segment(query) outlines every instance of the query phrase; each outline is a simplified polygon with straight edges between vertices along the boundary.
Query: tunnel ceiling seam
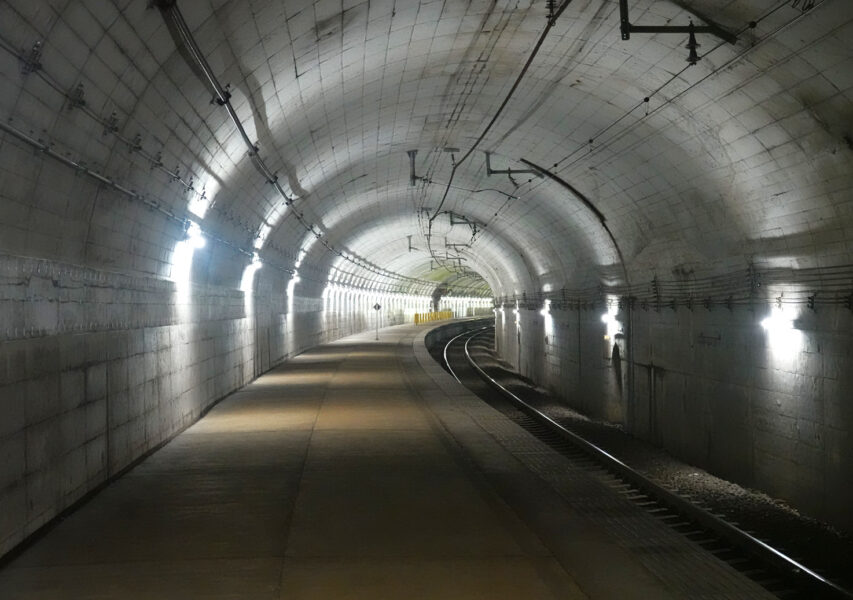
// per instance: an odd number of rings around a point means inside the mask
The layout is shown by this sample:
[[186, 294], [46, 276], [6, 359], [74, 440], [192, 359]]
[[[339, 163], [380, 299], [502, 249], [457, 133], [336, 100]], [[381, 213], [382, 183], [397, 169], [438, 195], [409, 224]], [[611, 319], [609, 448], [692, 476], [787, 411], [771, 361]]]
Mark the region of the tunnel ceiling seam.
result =
[[[483, 133], [484, 115], [495, 118], [494, 110], [517, 80], [514, 74], [540, 36], [542, 9], [532, 4], [528, 7], [517, 6], [508, 13], [504, 4], [493, 10], [466, 8], [449, 15], [430, 6], [428, 13], [436, 21], [419, 25], [400, 14], [386, 34], [382, 30], [391, 14], [353, 10], [355, 17], [342, 24], [334, 41], [312, 38], [311, 27], [322, 15], [309, 11], [295, 21], [286, 14], [288, 9], [280, 6], [270, 16], [288, 18], [288, 32], [275, 31], [270, 22], [262, 22], [257, 13], [215, 9], [216, 15], [229, 20], [220, 22], [210, 18], [208, 7], [192, 5], [192, 23], [204, 23], [192, 31], [206, 47], [223, 34], [231, 36], [231, 25], [238, 26], [228, 44], [214, 49], [208, 58], [219, 69], [216, 52], [222, 51], [226, 72], [242, 78], [233, 91], [244, 91], [244, 81], [254, 81], [246, 99], [235, 93], [232, 106], [243, 117], [245, 108], [255, 106], [254, 112], [263, 111], [252, 103], [252, 93], [262, 96], [271, 109], [297, 113], [301, 97], [304, 116], [275, 118], [273, 141], [286, 139], [298, 146], [295, 169], [302, 171], [318, 200], [293, 211], [296, 218], [281, 226], [280, 212], [274, 215], [262, 212], [272, 206], [287, 207], [273, 198], [248, 164], [257, 158], [243, 153], [244, 140], [229, 129], [231, 122], [218, 110], [193, 109], [197, 97], [204, 97], [203, 87], [191, 79], [189, 87], [180, 85], [189, 75], [156, 13], [150, 18], [138, 9], [128, 22], [147, 37], [157, 30], [159, 50], [134, 36], [121, 43], [122, 34], [130, 36], [126, 26], [115, 28], [116, 20], [102, 20], [87, 31], [85, 19], [92, 19], [89, 8], [65, 16], [65, 12], [49, 11], [50, 34], [44, 42], [48, 63], [54, 63], [54, 50], [70, 57], [89, 48], [89, 54], [80, 54], [81, 59], [60, 74], [71, 73], [56, 90], [63, 102], [65, 118], [54, 115], [51, 134], [27, 134], [40, 144], [47, 135], [73, 148], [80, 137], [91, 143], [88, 153], [100, 161], [111, 150], [122, 158], [106, 161], [106, 167], [118, 177], [96, 179], [105, 189], [110, 181], [135, 193], [134, 186], [145, 188], [155, 182], [161, 198], [151, 197], [152, 203], [181, 219], [185, 209], [178, 195], [191, 196], [193, 202], [205, 202], [203, 181], [211, 176], [207, 171], [196, 184], [194, 167], [205, 160], [184, 155], [192, 163], [187, 170], [179, 159], [177, 168], [165, 168], [164, 163], [172, 164], [171, 157], [163, 159], [149, 151], [137, 152], [145, 143], [129, 129], [140, 120], [168, 136], [167, 145], [182, 154], [181, 142], [191, 151], [198, 147], [220, 167], [237, 171], [234, 177], [221, 173], [230, 184], [246, 189], [240, 202], [235, 189], [220, 190], [220, 207], [213, 201], [210, 228], [245, 249], [255, 242], [243, 239], [241, 231], [253, 232], [267, 241], [255, 245], [306, 271], [307, 279], [321, 279], [333, 260], [340, 273], [353, 272], [352, 277], [383, 286], [431, 286], [442, 278], [452, 281], [479, 271], [496, 291], [506, 293], [592, 285], [597, 280], [611, 286], [618, 282], [616, 257], [604, 234], [614, 241], [612, 233], [597, 230], [602, 220], [565, 201], [565, 193], [553, 184], [536, 192], [539, 182], [526, 189], [524, 202], [515, 202], [521, 193], [494, 188], [496, 193], [474, 198], [474, 191], [484, 187], [485, 178], [471, 159], [475, 148], [466, 148], [467, 163], [455, 173], [457, 181], [447, 181], [440, 173], [449, 173], [460, 150], [447, 147], [433, 149], [427, 162], [440, 167], [424, 176], [432, 184], [442, 180], [447, 204], [424, 215], [418, 213], [411, 223], [394, 221], [394, 233], [415, 226], [423, 233], [424, 218], [431, 218], [428, 241], [433, 264], [447, 264], [431, 276], [420, 256], [396, 259], [397, 251], [404, 252], [397, 237], [377, 225], [380, 214], [403, 212], [404, 194], [392, 185], [402, 180], [396, 155], [384, 162], [378, 152], [371, 165], [352, 164], [356, 157], [370, 156], [371, 149], [421, 147], [431, 134], [455, 146], [459, 143], [429, 125], [430, 114], [436, 123], [449, 117], [435, 108], [443, 98], [432, 89], [444, 84], [450, 104], [461, 94], [471, 96], [463, 111], [472, 117], [455, 128], [462, 139], [472, 140]], [[766, 49], [746, 58], [739, 48], [719, 55], [724, 64], [716, 68], [716, 54], [698, 74], [703, 79], [692, 82], [684, 79], [683, 52], [669, 37], [650, 36], [636, 52], [617, 41], [597, 40], [593, 53], [588, 53], [589, 67], [577, 70], [578, 81], [563, 81], [565, 73], [557, 68], [571, 53], [565, 49], [567, 44], [589, 45], [589, 29], [605, 34], [615, 22], [601, 19], [585, 6], [571, 12], [571, 18], [551, 32], [527, 76], [502, 115], [504, 119], [526, 115], [519, 99], [535, 101], [544, 89], [561, 92], [542, 105], [536, 121], [520, 130], [514, 147], [495, 146], [495, 153], [518, 155], [542, 165], [550, 162], [549, 157], [563, 155], [564, 172], [575, 172], [577, 159], [612, 160], [612, 172], [586, 172], [571, 183], [595, 200], [625, 248], [630, 273], [639, 281], [647, 280], [653, 272], [694, 268], [697, 273], [721, 273], [754, 259], [775, 266], [808, 267], [817, 264], [837, 264], [850, 260], [845, 254], [846, 228], [842, 193], [849, 187], [849, 176], [843, 171], [847, 157], [843, 146], [823, 153], [819, 145], [832, 142], [826, 135], [834, 137], [844, 115], [844, 96], [849, 96], [849, 78], [839, 71], [845, 63], [838, 51], [850, 22], [844, 8], [824, 0], [817, 5], [821, 10], [807, 12], [815, 17], [783, 34], [779, 33], [803, 16], [803, 10], [792, 20], [786, 1], [764, 0], [754, 7], [719, 12], [721, 24], [744, 23], [755, 9], [762, 10], [760, 30], [771, 32], [756, 37], [755, 44]], [[37, 122], [59, 111], [51, 89], [41, 87], [42, 73], [15, 93], [3, 95], [14, 104], [15, 98], [24, 113], [23, 102], [42, 100], [33, 96], [40, 89], [48, 89], [43, 102], [52, 112], [29, 112]], [[642, 84], [645, 76], [660, 95], [668, 90], [676, 96], [649, 110], [649, 95], [633, 104], [637, 83]], [[473, 231], [458, 226], [445, 235], [445, 223], [433, 222], [437, 214], [464, 213], [469, 220], [482, 222]], [[45, 30], [42, 15], [34, 15], [21, 4], [12, 15], [26, 32]], [[270, 53], [289, 44], [303, 76], [291, 86], [286, 56], [272, 60]], [[459, 57], [467, 45], [476, 53], [469, 58], [488, 58], [488, 86], [479, 73], [483, 65], [459, 65]], [[19, 68], [37, 73], [43, 60], [31, 57], [22, 43], [14, 44], [24, 50], [9, 54], [19, 61]], [[127, 96], [140, 88], [142, 72], [158, 82], [154, 95], [144, 98], [137, 94], [135, 106]], [[680, 10], [668, 6], [665, 10], [650, 10], [650, 16], [684, 20], [691, 7], [680, 6]], [[152, 112], [151, 102], [162, 98], [182, 115]], [[140, 215], [139, 225], [156, 235], [157, 227], [173, 228], [157, 217], [151, 225]], [[701, 83], [727, 67], [734, 72], [716, 75], [714, 85], [724, 91], [716, 94]], [[246, 68], [232, 74], [236, 53], [246, 52]], [[337, 105], [337, 96], [356, 85], [352, 102]], [[645, 106], [647, 115], [655, 114], [654, 122], [635, 120], [637, 106]], [[9, 153], [22, 156], [20, 140], [9, 134]], [[798, 165], [804, 185], [798, 187], [788, 174], [792, 165]], [[167, 251], [161, 240], [145, 252], [156, 251], [163, 265]], [[116, 43], [126, 50], [123, 58], [109, 59]], [[574, 145], [571, 140], [586, 140], [589, 135], [595, 143], [586, 154], [587, 144]], [[149, 167], [159, 167], [147, 182], [138, 181]], [[619, 84], [635, 91], [615, 98]], [[184, 58], [193, 64], [200, 53], [183, 52]], [[377, 173], [350, 187], [340, 185], [371, 174]], [[327, 232], [333, 232], [342, 247], [333, 247]], [[179, 190], [168, 187], [167, 179], [179, 179]], [[498, 42], [490, 32], [497, 30], [508, 32]], [[100, 116], [90, 110], [106, 98]], [[219, 187], [207, 184], [208, 195], [216, 196]], [[253, 135], [250, 118], [244, 119], [247, 135]], [[61, 217], [61, 206], [43, 218]], [[465, 16], [466, 26], [452, 25], [459, 16]], [[443, 233], [447, 238], [446, 251], [438, 247]], [[260, 231], [250, 226], [261, 213]], [[439, 197], [423, 185], [417, 192]], [[97, 81], [86, 75], [102, 73], [98, 68], [107, 69]], [[394, 276], [412, 276], [412, 282], [402, 282]], [[646, 145], [635, 140], [644, 129]], [[130, 113], [122, 124], [116, 112]], [[135, 79], [119, 88], [126, 74]], [[476, 90], [470, 95], [472, 77], [477, 79]], [[451, 41], [456, 53], [442, 50]], [[556, 2], [549, 7], [551, 11], [568, 3]], [[461, 108], [457, 103], [451, 116], [454, 120]], [[281, 153], [291, 153], [290, 145], [282, 145]], [[716, 122], [722, 126], [719, 134], [711, 129]], [[11, 123], [25, 134], [27, 126]], [[761, 190], [766, 183], [768, 197], [764, 200]], [[498, 228], [486, 232], [487, 225], [496, 223]], [[113, 136], [117, 131], [121, 126], [126, 135]], [[427, 111], [423, 128], [418, 119]], [[494, 268], [487, 274], [483, 261]], [[164, 5], [179, 6], [177, 2], [164, 1]], [[112, 112], [111, 107], [133, 107]], [[447, 161], [442, 150], [453, 153]], [[346, 55], [340, 52], [349, 39]], [[28, 209], [33, 216], [41, 207]], [[301, 248], [290, 247], [303, 239]], [[205, 140], [186, 130], [196, 130]], [[222, 162], [220, 149], [228, 154]], [[453, 185], [464, 177], [466, 184]], [[508, 49], [499, 49], [509, 39]], [[494, 127], [500, 128], [500, 114]], [[102, 129], [107, 140], [99, 139]], [[76, 165], [88, 166], [75, 158]], [[101, 170], [94, 162], [89, 168]], [[131, 172], [124, 173], [127, 161]], [[18, 36], [6, 37], [21, 42]], [[731, 66], [736, 59], [743, 64]], [[663, 126], [664, 117], [671, 125]]]
[[[164, 165], [162, 153], [153, 154], [142, 148], [142, 137], [138, 134], [131, 139], [122, 135], [119, 130], [117, 111], [113, 111], [108, 118], [104, 118], [94, 112], [84, 101], [81, 88], [77, 87], [77, 94], [66, 91], [49, 73], [39, 61], [23, 74], [35, 74], [70, 103], [72, 108], [79, 110], [103, 128], [104, 135], [111, 134], [131, 152], [140, 156], [149, 163], [151, 169], [156, 169], [166, 175], [171, 182], [176, 182], [184, 188], [184, 193], [191, 193], [201, 200], [206, 200], [206, 190], [197, 191], [195, 184], [198, 175], [192, 175], [186, 180], [181, 175], [179, 166], [172, 171]], [[52, 150], [56, 143], [33, 138], [25, 132], [14, 127], [10, 118], [8, 124], [3, 124], [3, 129], [18, 139], [31, 145], [39, 151], [96, 180], [142, 203], [150, 209], [157, 211], [185, 228], [191, 217], [177, 215], [165, 202], [154, 200], [151, 194], [141, 193], [124, 185], [107, 175], [103, 175], [87, 166], [83, 162], [70, 159], [70, 153], [61, 154]], [[206, 230], [205, 236], [251, 258], [254, 252]], [[30, 58], [19, 53], [4, 38], [0, 37], [0, 47], [23, 64], [30, 64]], [[398, 274], [381, 273], [381, 268], [353, 262], [358, 267], [376, 274], [396, 279], [406, 277]], [[411, 282], [430, 288], [434, 283], [410, 278]], [[293, 274], [294, 270], [272, 263], [273, 267], [283, 272]], [[317, 234], [312, 227], [300, 220], [307, 231]], [[245, 225], [240, 226], [250, 234], [256, 231]], [[371, 280], [355, 274], [367, 285]]]
[[[610, 144], [617, 142], [650, 116], [654, 115], [690, 91], [738, 61], [766, 42], [774, 38], [777, 34], [804, 18], [809, 13], [800, 11], [796, 16], [767, 34], [757, 41], [755, 41], [721, 65], [713, 69], [698, 80], [689, 85], [628, 125], [619, 133], [603, 142], [598, 142], [599, 138], [647, 103], [646, 98], [650, 99], [658, 95], [692, 66], [688, 64], [669, 78], [636, 104], [590, 138], [587, 144], [581, 144], [566, 156], [556, 162], [554, 166], [559, 166], [559, 171], [564, 171], [608, 148]], [[740, 36], [744, 33], [782, 8], [790, 5], [789, 0], [783, 0], [774, 8], [742, 27], [735, 35]], [[705, 57], [722, 47], [727, 47], [728, 42], [723, 41], [716, 44], [701, 57]], [[829, 0], [820, 0], [813, 8], [819, 8]], [[560, 164], [571, 159], [574, 155], [577, 158], [566, 164]], [[582, 152], [588, 148], [587, 154]]]
[[[79, 173], [84, 174], [101, 184], [105, 185], [126, 196], [141, 203], [150, 210], [156, 211], [166, 218], [174, 222], [185, 230], [192, 221], [189, 217], [180, 217], [166, 207], [164, 202], [155, 200], [152, 194], [139, 192], [120, 183], [108, 176], [93, 170], [80, 161], [76, 161], [54, 149], [55, 144], [34, 138], [5, 121], [0, 121], [0, 129], [19, 140], [30, 145], [41, 153], [65, 165]], [[250, 258], [254, 256], [254, 252], [208, 231], [204, 231], [204, 237], [225, 246], [242, 255]], [[291, 275], [296, 274], [294, 270], [264, 258], [265, 263], [280, 271]], [[354, 273], [353, 277], [362, 281], [366, 289], [374, 281]], [[305, 279], [324, 284], [328, 279], [322, 278], [316, 279], [305, 275]], [[434, 284], [430, 281], [425, 289], [431, 289]]]
[[[286, 206], [291, 206], [293, 201], [283, 189], [278, 181], [278, 176], [269, 169], [260, 155], [258, 147], [248, 137], [240, 119], [231, 105], [229, 91], [220, 84], [196, 43], [179, 9], [175, 0], [157, 0], [156, 4], [167, 23], [171, 23], [181, 40], [174, 40], [176, 44], [180, 41], [192, 55], [213, 90], [215, 103], [225, 108], [247, 147], [253, 165], [284, 200]], [[432, 286], [432, 282], [412, 278], [401, 274], [388, 272], [367, 261], [350, 250], [338, 250], [322, 235], [314, 231], [314, 226], [307, 223], [301, 213], [293, 207], [292, 212], [305, 230], [316, 235], [322, 245], [345, 260], [378, 276], [412, 283], [417, 286]], [[178, 53], [186, 60], [184, 53]]]
[[523, 79], [538, 53], [546, 38], [560, 16], [573, 0], [564, 0], [557, 9], [549, 14], [547, 24], [530, 53], [519, 74], [493, 116], [468, 150], [460, 158], [458, 162], [454, 160], [446, 187], [438, 204], [427, 222], [427, 232], [424, 234], [430, 254], [441, 265], [440, 260], [432, 249], [431, 242], [433, 223], [445, 204], [449, 191], [458, 167], [469, 158], [498, 120], [507, 105]]
[[[127, 147], [129, 151], [137, 154], [150, 163], [151, 169], [156, 169], [166, 175], [171, 181], [179, 183], [187, 193], [192, 193], [201, 199], [206, 199], [204, 191], [198, 191], [194, 186], [194, 181], [199, 178], [193, 173], [187, 181], [181, 176], [179, 167], [171, 171], [162, 162], [162, 153], [152, 154], [142, 147], [141, 135], [137, 134], [132, 139], [121, 134], [119, 130], [119, 123], [117, 111], [112, 111], [109, 117], [104, 118], [95, 113], [86, 103], [76, 103], [74, 108], [81, 111], [91, 119], [103, 127], [103, 134], [114, 136], [121, 143]], [[37, 68], [28, 69], [24, 76], [34, 74], [46, 83], [50, 87], [68, 101], [74, 100], [69, 92], [65, 90], [45, 68], [40, 61]], [[0, 35], [0, 48], [23, 63], [31, 60], [17, 52], [7, 40]]]

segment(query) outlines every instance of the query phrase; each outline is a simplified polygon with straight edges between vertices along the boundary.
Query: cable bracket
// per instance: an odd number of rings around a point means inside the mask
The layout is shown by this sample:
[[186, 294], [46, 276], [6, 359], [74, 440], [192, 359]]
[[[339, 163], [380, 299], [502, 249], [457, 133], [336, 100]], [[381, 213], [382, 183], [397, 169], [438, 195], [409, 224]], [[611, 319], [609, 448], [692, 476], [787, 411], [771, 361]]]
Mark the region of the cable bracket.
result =
[[628, 0], [619, 0], [620, 16], [620, 28], [622, 40], [629, 40], [632, 33], [677, 33], [681, 34], [702, 33], [708, 33], [716, 36], [731, 44], [737, 43], [737, 36], [732, 33], [713, 23], [706, 18], [697, 14], [696, 16], [707, 24], [703, 26], [695, 26], [691, 25], [685, 26], [666, 25], [652, 26], [643, 26], [630, 23], [628, 9]]

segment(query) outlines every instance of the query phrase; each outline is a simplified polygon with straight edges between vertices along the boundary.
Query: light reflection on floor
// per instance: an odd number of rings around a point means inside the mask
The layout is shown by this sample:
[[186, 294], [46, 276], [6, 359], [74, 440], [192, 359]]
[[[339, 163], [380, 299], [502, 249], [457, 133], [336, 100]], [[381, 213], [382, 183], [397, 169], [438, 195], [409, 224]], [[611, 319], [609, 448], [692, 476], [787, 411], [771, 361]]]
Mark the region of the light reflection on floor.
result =
[[[271, 373], [252, 383], [251, 387], [255, 389], [262, 388], [273, 388], [282, 386], [299, 385], [323, 385], [328, 383], [329, 377], [329, 368], [313, 372]], [[286, 394], [286, 390], [282, 390], [282, 393]]]
[[317, 410], [319, 401], [308, 404], [303, 402], [292, 404], [283, 401], [280, 407], [263, 406], [233, 406], [224, 411], [213, 411], [193, 427], [189, 429], [187, 433], [196, 434], [239, 432], [254, 432], [288, 430], [304, 428], [310, 429], [316, 420]]
[[[414, 417], [407, 412], [394, 416], [390, 405], [381, 401], [380, 397], [399, 396], [405, 389], [405, 381], [395, 369], [389, 368], [396, 363], [398, 349], [396, 344], [382, 343], [368, 345], [343, 341], [313, 349], [292, 358], [259, 378], [215, 407], [207, 416], [187, 432], [194, 434], [241, 432], [258, 432], [310, 428], [317, 425], [318, 413], [321, 404], [336, 405], [346, 396], [341, 423], [351, 426], [360, 423], [365, 427], [387, 428], [400, 418], [405, 422]], [[328, 428], [338, 421], [327, 416], [322, 420]]]

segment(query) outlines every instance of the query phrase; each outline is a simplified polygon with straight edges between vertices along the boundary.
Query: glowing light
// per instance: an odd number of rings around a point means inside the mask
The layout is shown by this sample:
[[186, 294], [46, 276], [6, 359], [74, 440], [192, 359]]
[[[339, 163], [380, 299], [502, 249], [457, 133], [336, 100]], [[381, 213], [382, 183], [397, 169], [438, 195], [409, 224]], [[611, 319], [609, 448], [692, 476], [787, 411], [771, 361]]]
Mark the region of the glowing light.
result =
[[245, 292], [251, 292], [253, 288], [254, 275], [262, 266], [258, 253], [254, 253], [251, 261], [244, 269], [241, 281], [240, 289]]
[[769, 333], [775, 333], [790, 330], [794, 328], [793, 323], [793, 319], [786, 317], [781, 309], [774, 308], [770, 316], [761, 321], [761, 326]]
[[544, 317], [543, 322], [545, 333], [547, 335], [551, 334], [553, 330], [553, 318], [550, 312], [551, 301], [547, 299], [544, 301], [544, 305], [540, 312], [540, 314]]
[[253, 254], [251, 262], [245, 267], [242, 275], [240, 288], [244, 293], [244, 307], [247, 316], [252, 315], [254, 311], [254, 274], [263, 266], [257, 252]]
[[621, 327], [621, 323], [617, 320], [616, 315], [618, 307], [612, 304], [608, 309], [608, 311], [601, 316], [601, 320], [606, 326], [606, 332], [605, 339], [610, 339], [618, 333]]
[[194, 249], [198, 249], [205, 248], [206, 242], [199, 224], [193, 221], [189, 221], [189, 225], [186, 232], [186, 239]]
[[293, 310], [294, 293], [296, 284], [300, 281], [300, 278], [297, 271], [293, 275], [288, 283], [287, 288], [287, 310], [288, 316], [292, 316]]
[[767, 335], [771, 351], [776, 358], [785, 359], [792, 359], [802, 347], [802, 332], [795, 328], [793, 319], [790, 315], [786, 315], [782, 308], [774, 307], [770, 315], [760, 322]]
[[259, 229], [253, 245], [256, 250], [262, 248], [267, 238], [272, 230], [272, 225], [265, 222]]
[[305, 250], [300, 250], [294, 265], [297, 270], [300, 266], [301, 266], [302, 262], [306, 255], [307, 254]]
[[302, 241], [298, 255], [296, 266], [297, 270], [304, 260], [304, 259], [311, 250], [312, 247], [319, 238], [312, 226], [311, 230], [308, 231]]
[[184, 239], [176, 243], [172, 257], [172, 266], [171, 277], [178, 285], [178, 291], [181, 298], [185, 299], [188, 295], [193, 256], [196, 249], [200, 249], [204, 247], [206, 242], [199, 225], [189, 220]]

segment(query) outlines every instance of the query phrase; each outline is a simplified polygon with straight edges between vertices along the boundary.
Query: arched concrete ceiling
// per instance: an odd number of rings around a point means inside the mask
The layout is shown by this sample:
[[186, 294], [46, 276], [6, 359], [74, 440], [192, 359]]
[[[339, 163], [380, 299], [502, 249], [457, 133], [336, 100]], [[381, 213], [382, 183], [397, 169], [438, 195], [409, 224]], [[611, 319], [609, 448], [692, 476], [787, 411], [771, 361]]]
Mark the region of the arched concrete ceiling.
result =
[[[434, 282], [453, 280], [474, 293], [508, 294], [644, 278], [675, 272], [721, 273], [757, 261], [791, 268], [851, 263], [853, 220], [850, 201], [853, 184], [853, 6], [846, 0], [820, 0], [806, 13], [787, 0], [669, 2], [665, 0], [629, 0], [633, 23], [682, 25], [708, 14], [739, 39], [733, 46], [707, 34], [698, 35], [700, 62], [688, 67], [684, 34], [634, 34], [629, 41], [620, 39], [617, 1], [573, 0], [557, 18], [506, 105], [502, 106], [547, 25], [545, 1], [177, 1], [193, 36], [220, 82], [230, 84], [231, 104], [263, 158], [295, 201], [289, 207], [254, 167], [243, 140], [166, 25], [162, 13], [141, 1], [32, 3], [19, 0], [1, 5], [3, 45], [24, 54], [35, 40], [44, 40], [42, 64], [64, 91], [82, 82], [88, 108], [104, 119], [114, 111], [121, 137], [106, 134], [102, 124], [68, 109], [66, 100], [33, 75], [0, 95], [3, 112], [168, 206], [171, 211], [200, 220], [204, 230], [290, 268], [312, 273], [316, 288], [340, 270], [394, 289], [426, 290]], [[163, 164], [193, 178], [194, 192], [176, 192], [173, 182], [127, 149], [126, 140], [138, 134], [140, 146], [161, 153]], [[484, 151], [492, 152], [492, 169], [528, 170], [522, 159], [550, 171], [575, 189], [577, 194], [551, 177], [532, 174], [487, 175]], [[5, 53], [0, 66], [6, 79], [20, 78], [21, 59]], [[410, 184], [409, 150], [416, 150], [416, 185]], [[368, 269], [343, 260], [328, 247], [355, 258]]]

